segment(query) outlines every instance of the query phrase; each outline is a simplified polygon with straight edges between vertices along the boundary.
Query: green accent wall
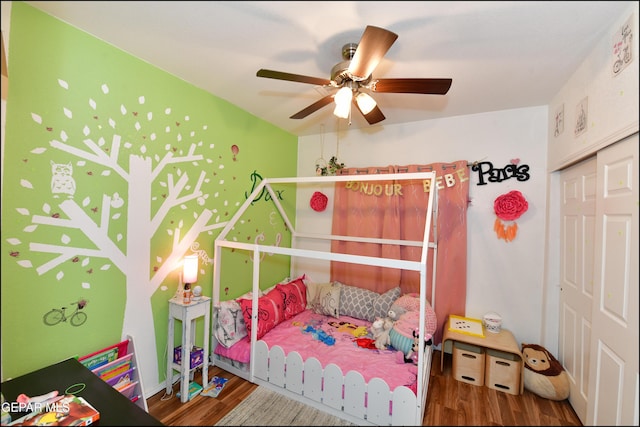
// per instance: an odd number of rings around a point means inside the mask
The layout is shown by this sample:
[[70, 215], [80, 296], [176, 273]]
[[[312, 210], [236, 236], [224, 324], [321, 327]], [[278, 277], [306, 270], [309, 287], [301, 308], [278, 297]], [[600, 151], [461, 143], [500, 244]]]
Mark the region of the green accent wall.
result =
[[[3, 381], [69, 357], [84, 355], [121, 340], [127, 334], [134, 334], [138, 352], [157, 361], [157, 372], [143, 371], [147, 388], [164, 380], [168, 306], [179, 282], [179, 262], [185, 254], [199, 254], [199, 276], [196, 285], [202, 285], [204, 295], [212, 296], [213, 239], [247, 197], [259, 177], [296, 176], [297, 138], [225, 101], [24, 3], [13, 1], [9, 53], [9, 78], [3, 163], [1, 313]], [[229, 234], [240, 241], [290, 242], [290, 234], [283, 222], [273, 220], [274, 205], [263, 198], [255, 201], [247, 218]], [[230, 298], [250, 290], [252, 262], [248, 253], [224, 257], [223, 280]], [[266, 256], [261, 271], [262, 286], [267, 287], [289, 274], [289, 261], [277, 256]], [[44, 317], [51, 309], [65, 307], [68, 320], [54, 325], [45, 324]], [[85, 300], [86, 322], [76, 327], [70, 321], [78, 300]], [[295, 191], [283, 191], [281, 201], [291, 218], [295, 218]]]

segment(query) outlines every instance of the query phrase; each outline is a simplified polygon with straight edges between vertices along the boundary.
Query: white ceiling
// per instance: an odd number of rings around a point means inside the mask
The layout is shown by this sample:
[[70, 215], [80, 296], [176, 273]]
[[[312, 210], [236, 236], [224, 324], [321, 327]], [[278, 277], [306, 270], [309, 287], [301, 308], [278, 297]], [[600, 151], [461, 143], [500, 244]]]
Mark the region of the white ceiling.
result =
[[[309, 84], [255, 77], [257, 70], [262, 68], [329, 79], [331, 68], [341, 60], [341, 47], [348, 42], [358, 43], [367, 24], [382, 27], [397, 33], [398, 38], [373, 73], [373, 78], [453, 78], [453, 83], [447, 95], [373, 93], [386, 119], [372, 127], [355, 110], [349, 128], [370, 132], [380, 131], [385, 125], [548, 104], [607, 31], [633, 1], [474, 1], [470, 2], [432, 1], [338, 1], [334, 2], [212, 1], [27, 1], [36, 7], [298, 136], [334, 131], [338, 122], [329, 105], [303, 119], [295, 120], [288, 117], [324, 96], [326, 89]], [[342, 119], [338, 127], [343, 130], [349, 121]]]

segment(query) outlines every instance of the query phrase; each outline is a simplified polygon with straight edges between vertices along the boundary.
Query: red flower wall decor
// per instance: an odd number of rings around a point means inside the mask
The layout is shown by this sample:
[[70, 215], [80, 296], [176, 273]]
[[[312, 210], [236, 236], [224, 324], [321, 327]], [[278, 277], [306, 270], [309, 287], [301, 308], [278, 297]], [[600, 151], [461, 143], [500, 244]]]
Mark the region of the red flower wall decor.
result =
[[[499, 239], [503, 239], [507, 242], [512, 241], [516, 236], [518, 227], [515, 220], [528, 210], [528, 203], [520, 191], [513, 190], [496, 198], [494, 202], [494, 210], [497, 216], [494, 225], [494, 229]], [[512, 222], [506, 226], [502, 221]]]
[[318, 191], [314, 192], [310, 200], [310, 205], [312, 209], [318, 212], [324, 211], [326, 208], [328, 200], [327, 196], [322, 193]]

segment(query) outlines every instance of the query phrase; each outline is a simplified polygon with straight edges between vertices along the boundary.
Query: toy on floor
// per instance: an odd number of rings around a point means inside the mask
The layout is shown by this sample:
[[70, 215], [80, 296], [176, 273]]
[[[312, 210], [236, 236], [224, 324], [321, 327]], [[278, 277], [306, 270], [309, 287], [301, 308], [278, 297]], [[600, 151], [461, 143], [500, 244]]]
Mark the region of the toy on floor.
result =
[[570, 391], [568, 375], [558, 360], [542, 346], [535, 344], [528, 344], [522, 343], [522, 351], [525, 366], [524, 375], [524, 388], [541, 397], [557, 401], [567, 399]]

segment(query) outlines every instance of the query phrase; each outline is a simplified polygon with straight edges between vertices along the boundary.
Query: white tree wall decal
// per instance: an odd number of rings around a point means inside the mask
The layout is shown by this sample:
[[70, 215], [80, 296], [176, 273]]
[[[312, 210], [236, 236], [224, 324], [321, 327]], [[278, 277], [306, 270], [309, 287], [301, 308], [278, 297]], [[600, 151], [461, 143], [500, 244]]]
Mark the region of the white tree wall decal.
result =
[[[126, 183], [128, 193], [124, 199], [117, 193], [96, 195], [100, 201], [93, 201], [95, 192], [85, 193], [80, 204], [72, 197], [59, 200], [60, 215], [50, 215], [51, 207], [47, 202], [43, 206], [44, 215], [35, 214], [31, 216], [32, 225], [23, 231], [32, 232], [39, 226], [52, 227], [62, 233], [57, 243], [31, 241], [29, 251], [52, 254], [50, 260], [34, 267], [40, 276], [58, 268], [56, 276], [59, 280], [64, 276], [65, 262], [78, 257], [85, 263], [98, 259], [108, 260], [99, 268], [105, 270], [114, 265], [126, 278], [126, 301], [122, 336], [134, 335], [143, 379], [157, 383], [158, 367], [151, 297], [163, 282], [179, 265], [182, 258], [189, 249], [198, 247], [196, 240], [201, 234], [224, 226], [216, 209], [204, 207], [209, 195], [204, 189], [209, 180], [200, 163], [203, 159], [210, 168], [213, 161], [202, 154], [207, 148], [213, 153], [214, 144], [201, 141], [189, 143], [183, 142], [181, 123], [169, 118], [172, 109], [165, 109], [166, 119], [156, 124], [166, 127], [164, 139], [176, 138], [169, 143], [154, 146], [155, 156], [147, 155], [147, 144], [157, 139], [152, 112], [147, 113], [146, 121], [138, 119], [139, 114], [135, 111], [133, 120], [125, 105], [121, 104], [120, 113], [124, 118], [120, 123], [112, 117], [113, 111], [102, 111], [110, 119], [91, 125], [82, 125], [82, 145], [71, 131], [60, 131], [60, 138], [49, 141], [50, 147], [74, 158], [78, 166], [90, 164], [103, 170], [101, 175], [106, 177], [117, 176]], [[159, 268], [151, 269], [152, 250], [151, 243], [171, 211], [178, 208], [188, 210], [193, 209], [193, 222], [183, 231], [186, 222], [181, 220], [175, 228], [165, 230], [172, 240], [168, 256], [161, 258]], [[139, 139], [135, 142], [123, 141], [123, 132], [116, 132], [117, 123], [121, 128], [132, 121]], [[126, 236], [109, 229], [116, 222], [123, 218], [118, 209], [126, 204]], [[64, 233], [68, 229], [79, 230], [95, 247], [87, 247], [86, 242], [76, 242]], [[159, 198], [152, 194], [154, 186], [165, 187], [165, 194]], [[17, 262], [23, 267], [32, 268], [31, 260], [23, 258]], [[192, 165], [186, 169], [196, 171], [196, 179], [177, 165]], [[73, 120], [73, 110], [65, 107], [62, 111], [68, 119]], [[27, 189], [33, 189], [34, 185], [24, 178], [20, 184]], [[36, 186], [49, 186], [50, 178], [45, 176]], [[89, 107], [97, 112], [99, 103], [90, 98]], [[41, 126], [43, 121], [38, 114], [32, 113], [33, 120]], [[59, 79], [59, 86], [69, 91], [69, 84]], [[47, 148], [35, 148], [32, 154], [43, 154]], [[98, 202], [98, 218], [90, 212]], [[197, 139], [197, 131], [191, 130], [188, 138]], [[17, 209], [24, 215], [30, 215], [29, 208]], [[103, 84], [102, 93], [107, 96], [110, 88]], [[211, 261], [199, 250], [200, 257], [207, 263]], [[146, 102], [142, 96], [137, 99], [140, 107]], [[126, 250], [122, 250], [120, 242], [124, 237]], [[77, 186], [82, 187], [82, 178], [76, 178]], [[215, 185], [223, 185], [225, 181], [221, 180]], [[186, 150], [174, 146], [188, 146]]]

